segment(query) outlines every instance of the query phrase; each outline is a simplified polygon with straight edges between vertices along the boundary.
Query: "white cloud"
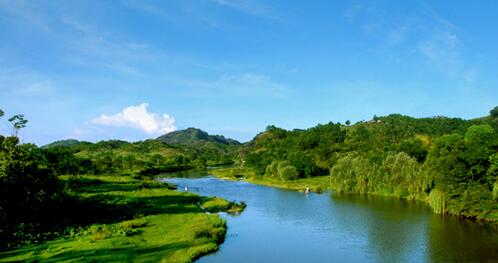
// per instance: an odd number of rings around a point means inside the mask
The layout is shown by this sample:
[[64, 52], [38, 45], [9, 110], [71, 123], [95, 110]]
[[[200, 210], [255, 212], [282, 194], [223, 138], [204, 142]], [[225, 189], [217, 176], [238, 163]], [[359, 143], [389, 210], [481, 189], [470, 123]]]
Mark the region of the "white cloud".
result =
[[216, 81], [202, 82], [187, 82], [185, 84], [196, 89], [195, 93], [197, 96], [210, 97], [222, 97], [226, 96], [231, 97], [266, 96], [277, 97], [285, 97], [289, 92], [289, 88], [282, 84], [273, 81], [270, 76], [250, 73], [243, 73], [245, 74], [231, 75], [222, 75]]
[[456, 35], [449, 32], [443, 32], [435, 34], [420, 44], [420, 51], [422, 55], [424, 55], [433, 66], [451, 78], [458, 78], [465, 70], [464, 62], [458, 49], [458, 39]]
[[57, 91], [55, 83], [52, 78], [38, 74], [34, 72], [28, 70], [11, 68], [4, 67], [0, 63], [0, 86], [4, 94], [26, 97], [35, 97], [44, 96], [45, 98], [50, 97], [55, 95]]
[[413, 10], [402, 16], [387, 14], [384, 4], [353, 4], [346, 9], [345, 18], [347, 22], [358, 25], [364, 35], [375, 45], [369, 50], [375, 53], [384, 55], [391, 60], [400, 63], [404, 63], [408, 60], [419, 59], [429, 66], [428, 68], [437, 72], [452, 81], [469, 84], [478, 80], [476, 69], [469, 59], [469, 49], [465, 47], [465, 37], [462, 37], [461, 29], [437, 13], [429, 6], [423, 3], [415, 6]]
[[91, 123], [100, 125], [118, 127], [131, 127], [139, 129], [151, 135], [154, 134], [162, 134], [171, 132], [176, 130], [174, 118], [165, 113], [161, 115], [147, 111], [148, 103], [143, 103], [137, 106], [131, 106], [127, 107], [117, 114], [111, 115], [102, 114], [101, 116], [91, 121]]
[[264, 14], [268, 12], [268, 8], [265, 6], [256, 2], [244, 0], [215, 0], [216, 3], [230, 8], [236, 9], [245, 13], [251, 14], [254, 15], [260, 15]]

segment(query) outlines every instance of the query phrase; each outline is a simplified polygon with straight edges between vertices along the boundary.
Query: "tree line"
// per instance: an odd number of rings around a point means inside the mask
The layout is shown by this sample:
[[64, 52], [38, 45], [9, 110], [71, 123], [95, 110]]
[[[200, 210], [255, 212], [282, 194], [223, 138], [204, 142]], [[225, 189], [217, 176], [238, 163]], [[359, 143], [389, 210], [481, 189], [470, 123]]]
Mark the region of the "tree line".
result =
[[[20, 142], [19, 133], [28, 123], [23, 115], [14, 115], [6, 120], [12, 124], [12, 136], [0, 136], [0, 247], [22, 240], [32, 239], [25, 236], [41, 234], [64, 221], [64, 211], [78, 203], [70, 193], [70, 189], [57, 178], [62, 175], [76, 176], [80, 174], [106, 174], [139, 178], [164, 172], [226, 164], [239, 163], [254, 170], [258, 176], [292, 180], [317, 176], [329, 176], [332, 187], [340, 192], [361, 193], [375, 193], [425, 201], [438, 213], [449, 213], [472, 218], [498, 219], [498, 107], [494, 107], [486, 117], [469, 120], [443, 117], [417, 118], [394, 114], [352, 124], [331, 123], [318, 125], [308, 129], [285, 130], [271, 125], [247, 144], [221, 143], [216, 141], [196, 141], [192, 144], [169, 144], [156, 139], [137, 142], [111, 140], [94, 143], [74, 141], [61, 142], [40, 148], [33, 144]], [[0, 110], [1, 122], [5, 113]]]
[[498, 106], [490, 111], [489, 116], [470, 120], [438, 116], [430, 118], [414, 118], [397, 114], [381, 117], [375, 116], [369, 121], [362, 121], [352, 125], [336, 123], [321, 124], [306, 130], [297, 129], [288, 131], [274, 126], [269, 126], [241, 149], [241, 153], [244, 157], [245, 165], [253, 169], [261, 177], [274, 177], [285, 180], [328, 175], [333, 188], [341, 192], [360, 193], [374, 193], [427, 201], [436, 213], [449, 213], [472, 218], [498, 219]]
[[[12, 134], [8, 136], [0, 135], [0, 248], [43, 239], [60, 233], [58, 226], [63, 226], [69, 223], [72, 209], [85, 203], [76, 196], [71, 194], [71, 187], [57, 178], [62, 175], [77, 176], [82, 174], [128, 176], [139, 179], [156, 175], [160, 173], [181, 170], [224, 164], [231, 164], [238, 156], [237, 145], [231, 145], [225, 146], [212, 141], [194, 146], [182, 145], [172, 145], [156, 140], [149, 140], [133, 143], [116, 140], [103, 141], [95, 143], [81, 142], [74, 140], [56, 142], [42, 148], [30, 143], [21, 143], [19, 136], [20, 130], [26, 127], [28, 122], [23, 115], [19, 114], [6, 119], [12, 124]], [[4, 112], [0, 109], [0, 118], [4, 117]]]

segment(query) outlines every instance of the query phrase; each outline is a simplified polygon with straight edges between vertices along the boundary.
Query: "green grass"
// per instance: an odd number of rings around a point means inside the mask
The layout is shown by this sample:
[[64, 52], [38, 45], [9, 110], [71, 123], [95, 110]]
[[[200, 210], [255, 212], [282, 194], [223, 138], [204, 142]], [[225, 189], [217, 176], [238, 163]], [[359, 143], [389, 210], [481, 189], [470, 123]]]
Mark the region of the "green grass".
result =
[[[337, 187], [330, 183], [330, 176], [319, 176], [288, 181], [284, 181], [279, 178], [267, 176], [256, 176], [254, 172], [249, 168], [222, 168], [210, 170], [210, 174], [219, 178], [229, 180], [242, 180], [255, 184], [297, 191], [303, 191], [307, 188], [314, 192], [320, 192], [328, 190], [338, 190]], [[424, 203], [431, 207], [435, 213], [439, 214], [448, 212], [447, 201], [438, 190], [432, 190], [430, 196], [401, 196], [398, 194], [385, 191], [367, 192], [346, 192], [350, 194], [364, 194], [389, 197]], [[472, 219], [496, 224], [498, 221], [498, 213], [496, 207], [491, 207], [484, 210], [486, 212], [472, 212], [467, 215], [453, 213], [449, 213], [465, 218], [470, 218]], [[467, 209], [471, 209], [478, 205]]]
[[212, 198], [207, 198], [207, 200], [200, 205], [207, 211], [213, 213], [224, 211], [228, 212], [229, 213], [239, 213], [243, 211], [247, 205], [243, 202], [239, 203], [233, 202], [228, 201], [224, 199], [216, 197]]
[[252, 169], [248, 168], [217, 168], [209, 170], [209, 173], [219, 178], [224, 179], [236, 179], [245, 178], [256, 177], [255, 173]]
[[63, 237], [37, 244], [26, 246], [13, 250], [0, 252], [0, 262], [22, 261], [31, 262], [100, 262], [104, 261], [123, 262], [137, 261], [142, 262], [190, 262], [203, 255], [215, 251], [223, 240], [226, 232], [226, 222], [216, 214], [208, 214], [198, 205], [202, 203], [208, 207], [217, 206], [217, 210], [228, 210], [233, 203], [217, 198], [209, 198], [171, 190], [172, 186], [154, 181], [137, 180], [127, 177], [101, 176], [65, 176], [60, 179], [66, 182], [72, 196], [77, 197], [79, 201], [72, 210], [68, 207], [67, 213], [74, 215], [71, 234]]
[[314, 192], [320, 192], [331, 189], [330, 188], [329, 176], [319, 176], [313, 177], [294, 180], [284, 181], [279, 178], [275, 177], [264, 176], [256, 176], [254, 172], [248, 168], [222, 168], [218, 169], [214, 169], [209, 171], [212, 175], [222, 179], [233, 180], [238, 180], [242, 179], [248, 182], [256, 184], [286, 189], [299, 191], [303, 191], [307, 188]]

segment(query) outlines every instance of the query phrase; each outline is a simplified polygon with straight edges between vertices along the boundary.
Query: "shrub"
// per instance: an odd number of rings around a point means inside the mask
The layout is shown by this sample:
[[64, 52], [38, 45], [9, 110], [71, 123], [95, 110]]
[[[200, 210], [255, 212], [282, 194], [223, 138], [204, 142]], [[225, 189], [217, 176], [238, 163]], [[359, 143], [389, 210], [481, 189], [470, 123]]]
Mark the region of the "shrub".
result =
[[496, 181], [493, 186], [493, 198], [496, 200], [498, 200], [498, 184]]
[[281, 167], [279, 170], [279, 175], [282, 180], [293, 180], [297, 179], [299, 174], [294, 166], [288, 165], [287, 166]]
[[89, 229], [88, 231], [93, 235], [93, 238], [92, 238], [94, 241], [101, 240], [105, 239], [111, 236], [113, 231], [109, 225], [92, 225]]
[[277, 176], [278, 174], [278, 163], [277, 161], [273, 161], [270, 165], [268, 165], [265, 171], [265, 174], [269, 176]]
[[127, 220], [129, 221], [124, 221], [119, 224], [119, 228], [122, 229], [134, 229], [144, 227], [148, 224], [147, 223], [145, 220]]
[[447, 209], [447, 200], [445, 193], [440, 190], [436, 189], [435, 189], [433, 190], [432, 190], [429, 196], [429, 202], [430, 206], [436, 214], [442, 214], [446, 213]]

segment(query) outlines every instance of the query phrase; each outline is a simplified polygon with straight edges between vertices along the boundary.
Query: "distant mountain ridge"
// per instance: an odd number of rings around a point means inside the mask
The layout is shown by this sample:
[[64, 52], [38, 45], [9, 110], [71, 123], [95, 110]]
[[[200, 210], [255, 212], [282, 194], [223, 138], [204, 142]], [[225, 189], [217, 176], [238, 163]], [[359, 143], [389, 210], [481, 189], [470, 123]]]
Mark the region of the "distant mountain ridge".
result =
[[61, 140], [55, 141], [46, 145], [42, 146], [42, 148], [60, 147], [61, 146], [66, 147], [70, 147], [75, 146], [81, 144], [90, 144], [89, 142], [76, 140], [77, 139], [64, 139], [66, 140]]
[[236, 140], [225, 137], [221, 135], [211, 135], [204, 131], [200, 129], [194, 128], [187, 128], [187, 129], [171, 132], [158, 137], [157, 140], [170, 144], [176, 144], [193, 145], [201, 143], [211, 142], [219, 144], [230, 145], [240, 145], [241, 143]]
[[[172, 145], [179, 144], [192, 146], [201, 145], [210, 142], [221, 145], [241, 145], [241, 143], [236, 140], [225, 137], [221, 135], [211, 135], [204, 131], [200, 129], [194, 128], [188, 128], [186, 129], [172, 132], [162, 135], [157, 138], [152, 140], [156, 140], [160, 142]], [[42, 146], [42, 148], [60, 147], [70, 147], [77, 146], [83, 144], [99, 144], [97, 143], [92, 143], [84, 141], [80, 141], [75, 139], [67, 139], [55, 141], [46, 145]], [[115, 144], [118, 142], [127, 144], [129, 142], [114, 140], [109, 140], [98, 142], [101, 144], [107, 144], [111, 143]]]

